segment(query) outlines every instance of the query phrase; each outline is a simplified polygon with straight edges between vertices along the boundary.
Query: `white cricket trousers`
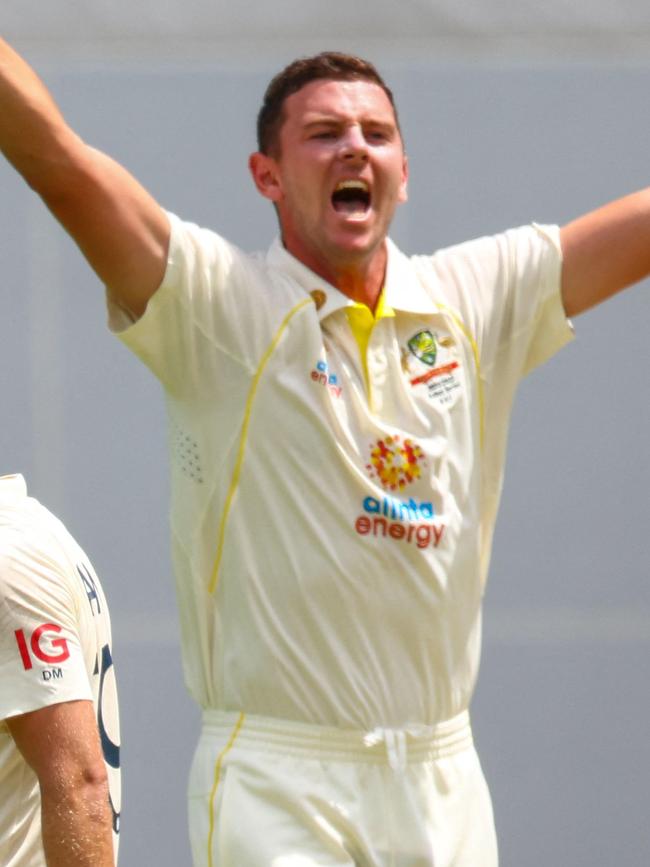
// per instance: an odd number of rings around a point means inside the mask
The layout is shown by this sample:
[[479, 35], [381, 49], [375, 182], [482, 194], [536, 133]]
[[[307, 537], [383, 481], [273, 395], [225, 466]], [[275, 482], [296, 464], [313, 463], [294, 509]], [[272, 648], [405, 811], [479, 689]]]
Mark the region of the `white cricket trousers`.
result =
[[497, 849], [491, 801], [474, 746], [467, 712], [436, 726], [383, 729], [368, 732], [322, 727], [282, 720], [206, 710], [189, 780], [189, 823], [194, 867], [463, 867], [497, 867]]

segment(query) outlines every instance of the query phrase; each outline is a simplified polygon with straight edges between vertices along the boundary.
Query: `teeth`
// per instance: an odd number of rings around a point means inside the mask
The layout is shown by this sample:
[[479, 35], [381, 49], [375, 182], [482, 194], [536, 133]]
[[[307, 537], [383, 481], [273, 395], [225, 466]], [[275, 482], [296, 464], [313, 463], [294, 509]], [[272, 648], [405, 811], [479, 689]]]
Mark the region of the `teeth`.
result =
[[359, 189], [365, 192], [368, 192], [368, 185], [365, 181], [359, 180], [354, 180], [353, 179], [341, 181], [336, 187], [336, 191], [347, 189]]

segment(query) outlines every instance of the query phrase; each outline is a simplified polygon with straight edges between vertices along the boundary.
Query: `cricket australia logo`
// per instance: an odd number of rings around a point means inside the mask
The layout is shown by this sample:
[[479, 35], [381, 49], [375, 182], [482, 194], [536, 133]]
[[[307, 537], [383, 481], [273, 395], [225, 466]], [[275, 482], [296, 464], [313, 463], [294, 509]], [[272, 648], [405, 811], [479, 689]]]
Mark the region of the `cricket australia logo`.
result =
[[435, 365], [437, 354], [437, 346], [436, 339], [432, 332], [428, 330], [417, 332], [408, 342], [408, 348], [413, 355], [425, 364], [431, 367]]
[[411, 387], [424, 386], [427, 397], [441, 407], [450, 407], [459, 395], [461, 385], [460, 366], [455, 339], [451, 334], [424, 329], [410, 337], [402, 351], [402, 368]]

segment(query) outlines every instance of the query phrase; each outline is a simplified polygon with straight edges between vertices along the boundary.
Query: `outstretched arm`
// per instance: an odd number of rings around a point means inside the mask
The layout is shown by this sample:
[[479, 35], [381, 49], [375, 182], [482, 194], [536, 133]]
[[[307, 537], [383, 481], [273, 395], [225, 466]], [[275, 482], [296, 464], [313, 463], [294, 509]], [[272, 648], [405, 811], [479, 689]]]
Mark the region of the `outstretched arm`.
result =
[[169, 223], [163, 210], [138, 182], [121, 166], [105, 155], [84, 143], [68, 125], [45, 87], [34, 72], [8, 44], [0, 39], [0, 150], [36, 192], [76, 242], [92, 267], [117, 301], [136, 316], [140, 316], [163, 278], [169, 240]]
[[561, 242], [563, 254], [562, 293], [566, 313], [569, 317], [578, 314], [601, 302], [622, 289], [650, 275], [650, 188], [626, 196], [575, 220], [561, 228]]
[[81, 700], [51, 705], [7, 720], [9, 730], [19, 750], [38, 777], [41, 797], [42, 840], [48, 867], [113, 867], [112, 819], [107, 778], [92, 702]]

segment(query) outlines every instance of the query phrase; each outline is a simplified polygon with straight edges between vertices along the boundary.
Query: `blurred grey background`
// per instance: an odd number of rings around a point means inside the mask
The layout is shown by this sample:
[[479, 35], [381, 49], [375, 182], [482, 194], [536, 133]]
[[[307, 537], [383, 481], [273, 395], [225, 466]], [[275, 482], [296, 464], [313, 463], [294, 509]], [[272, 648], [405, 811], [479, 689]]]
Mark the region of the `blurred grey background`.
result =
[[[212, 0], [96, 0], [92, 3], [3, 0], [0, 31], [36, 66], [79, 134], [125, 164], [164, 205], [182, 216], [217, 229], [247, 249], [265, 248], [276, 232], [270, 207], [258, 197], [247, 175], [246, 158], [254, 146], [254, 118], [267, 78], [294, 56], [327, 47], [360, 52], [376, 63], [396, 93], [411, 163], [410, 200], [395, 221], [393, 236], [407, 252], [421, 252], [532, 220], [559, 223], [648, 183], [650, 143], [650, 7], [638, 0], [623, 3], [492, 0], [462, 4], [437, 0], [229, 3]], [[650, 863], [648, 802], [650, 693], [649, 361], [650, 301], [645, 283], [576, 320], [577, 340], [523, 383], [513, 419], [506, 482], [486, 599], [483, 663], [473, 710], [475, 734], [493, 796], [503, 867], [637, 867]], [[160, 386], [106, 329], [102, 289], [68, 238], [10, 168], [0, 162], [1, 381], [0, 472], [23, 471], [34, 494], [62, 517], [92, 557], [110, 597], [121, 700], [124, 782], [121, 867], [189, 866], [184, 787], [200, 719], [182, 683], [167, 530], [168, 486], [165, 420]]]

